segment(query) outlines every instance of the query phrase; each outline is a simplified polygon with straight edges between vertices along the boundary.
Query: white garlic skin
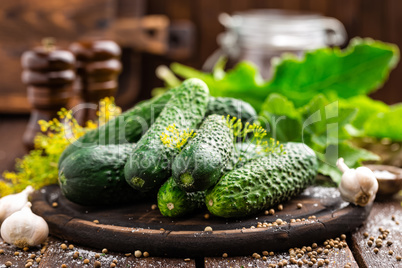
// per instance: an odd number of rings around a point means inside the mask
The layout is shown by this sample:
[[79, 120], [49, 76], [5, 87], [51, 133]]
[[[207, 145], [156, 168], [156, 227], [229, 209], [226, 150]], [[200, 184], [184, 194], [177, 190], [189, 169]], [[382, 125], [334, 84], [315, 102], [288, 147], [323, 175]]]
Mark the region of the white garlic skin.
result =
[[15, 212], [20, 210], [27, 204], [29, 195], [34, 192], [34, 190], [31, 186], [27, 186], [22, 192], [15, 194], [7, 195], [0, 199], [0, 223], [2, 222], [8, 217]]
[[3, 223], [1, 227], [1, 236], [6, 243], [12, 244], [20, 248], [35, 246], [45, 242], [48, 236], [49, 232], [48, 226], [45, 220], [41, 217], [34, 214], [31, 210], [31, 204], [32, 203], [28, 202], [25, 207], [9, 216]]
[[339, 187], [339, 189], [342, 199], [360, 206], [365, 206], [370, 203], [374, 201], [376, 194], [378, 190], [378, 182], [373, 172], [369, 168], [365, 167], [359, 167], [355, 169], [349, 169], [344, 162], [343, 158], [339, 158], [337, 162], [337, 166], [343, 173]]

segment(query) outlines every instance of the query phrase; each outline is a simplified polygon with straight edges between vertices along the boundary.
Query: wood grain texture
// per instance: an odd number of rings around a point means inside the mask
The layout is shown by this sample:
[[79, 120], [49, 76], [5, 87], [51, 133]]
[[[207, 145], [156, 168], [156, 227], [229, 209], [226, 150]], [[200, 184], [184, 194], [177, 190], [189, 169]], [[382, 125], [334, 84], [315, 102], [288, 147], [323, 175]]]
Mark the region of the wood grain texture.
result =
[[[351, 247], [353, 248], [354, 255], [360, 266], [364, 268], [369, 267], [402, 267], [402, 261], [397, 261], [396, 256], [402, 256], [402, 208], [401, 204], [402, 198], [400, 195], [399, 199], [395, 199], [391, 201], [375, 202], [372, 212], [363, 227], [353, 234]], [[372, 236], [376, 239], [382, 234], [379, 230], [380, 227], [389, 231], [389, 235], [383, 241], [378, 253], [374, 253], [374, 249], [376, 248], [376, 242], [371, 246], [368, 245], [369, 238]], [[393, 241], [392, 245], [388, 246], [386, 241]], [[390, 250], [394, 251], [392, 255], [388, 254]], [[363, 234], [367, 232], [368, 238]], [[391, 217], [394, 216], [395, 220]]]
[[[277, 264], [282, 261], [286, 259], [287, 263], [286, 267], [294, 267], [292, 268], [301, 267], [296, 264], [292, 264], [290, 261], [290, 252], [273, 252], [276, 254], [272, 256], [266, 256], [267, 260], [262, 259], [263, 255], [261, 251], [257, 253], [262, 257], [258, 259], [251, 256], [241, 257], [226, 257], [228, 258], [218, 257], [214, 258], [210, 257], [204, 259], [204, 268], [214, 268], [245, 267], [253, 267], [257, 268], [262, 267], [268, 267], [269, 264], [273, 264], [277, 265]], [[328, 254], [324, 254], [324, 253], [317, 255], [316, 261], [328, 259], [330, 263], [324, 267], [331, 267], [335, 268], [342, 267], [349, 263], [351, 268], [357, 268], [359, 267], [349, 247], [341, 248], [342, 249], [334, 248], [329, 250]], [[295, 258], [296, 261], [305, 260], [311, 261], [306, 255], [300, 258]], [[308, 264], [303, 264], [303, 267], [308, 267]], [[318, 247], [324, 248], [323, 245], [318, 245]], [[317, 267], [316, 263], [313, 267]]]
[[[191, 216], [181, 219], [172, 219], [164, 217], [156, 210], [151, 210], [152, 201], [131, 205], [116, 207], [84, 207], [70, 202], [61, 195], [57, 185], [46, 187], [35, 193], [32, 199], [33, 207], [35, 213], [42, 216], [48, 223], [52, 234], [62, 239], [96, 248], [106, 247], [116, 251], [132, 251], [138, 249], [147, 251], [153, 256], [193, 257], [220, 256], [225, 252], [233, 256], [238, 255], [250, 254], [258, 250], [285, 250], [294, 246], [301, 246], [306, 243], [319, 242], [352, 230], [360, 225], [368, 215], [370, 207], [362, 208], [349, 205], [341, 200], [337, 189], [329, 188], [310, 187], [301, 195], [284, 204], [284, 209], [273, 215], [260, 214], [246, 219], [232, 219], [228, 220], [216, 217], [210, 217], [207, 221], [203, 216], [207, 211], [201, 211]], [[255, 228], [259, 222], [273, 223], [279, 218], [288, 223], [278, 226]], [[205, 226], [211, 226], [214, 232], [204, 232]], [[290, 223], [291, 219], [303, 219], [307, 220]], [[303, 209], [296, 209], [299, 202], [303, 204]], [[57, 208], [50, 206], [54, 202], [59, 203]], [[316, 218], [309, 219], [313, 214]], [[98, 220], [99, 224], [92, 222]]]

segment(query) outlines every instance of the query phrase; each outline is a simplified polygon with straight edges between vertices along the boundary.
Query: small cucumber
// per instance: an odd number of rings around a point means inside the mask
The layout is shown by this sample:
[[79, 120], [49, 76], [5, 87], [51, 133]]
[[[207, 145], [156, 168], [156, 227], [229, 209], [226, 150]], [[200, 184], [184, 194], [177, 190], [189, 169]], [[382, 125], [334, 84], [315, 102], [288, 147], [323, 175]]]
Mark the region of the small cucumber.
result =
[[264, 209], [271, 207], [276, 204], [286, 201], [303, 190], [308, 185], [312, 183], [317, 173], [317, 160], [315, 154], [309, 147], [304, 144], [298, 143], [289, 143], [284, 146], [286, 154], [282, 155], [273, 154], [257, 158], [248, 162], [240, 168], [235, 169], [223, 176], [215, 186], [215, 187], [207, 191], [207, 195], [205, 200], [208, 210], [214, 215], [227, 218], [238, 217], [244, 217], [252, 215]]
[[257, 118], [257, 114], [254, 108], [248, 103], [244, 101], [238, 99], [225, 97], [210, 97], [209, 103], [207, 109], [206, 116], [214, 114], [222, 115], [226, 117], [227, 115], [238, 118], [244, 123], [248, 122], [251, 123]]
[[194, 78], [186, 80], [177, 88], [177, 92], [169, 101], [148, 131], [142, 136], [130, 157], [125, 166], [125, 177], [130, 186], [143, 192], [146, 192], [156, 188], [156, 189], [170, 177], [171, 173], [171, 166], [173, 159], [179, 154], [179, 149], [174, 147], [169, 147], [163, 144], [161, 140], [161, 136], [168, 126], [174, 123], [178, 129], [195, 129], [204, 118], [208, 102], [209, 91], [207, 86], [203, 81]]
[[123, 171], [125, 163], [135, 144], [122, 144], [120, 145], [101, 145], [91, 148], [84, 148], [76, 151], [71, 154], [61, 163], [59, 171], [59, 185], [64, 196], [71, 201], [83, 205], [101, 205], [126, 204], [138, 199], [145, 198], [142, 194], [130, 187], [125, 180]]
[[114, 118], [98, 128], [88, 132], [66, 148], [59, 159], [59, 165], [69, 155], [75, 151], [87, 147], [87, 148], [99, 145], [130, 143], [138, 141], [143, 133], [150, 127], [152, 122], [161, 112], [165, 105], [176, 92], [176, 88], [175, 88], [168, 91], [162, 95], [152, 99], [141, 102], [129, 110]]
[[176, 183], [172, 176], [160, 187], [157, 197], [159, 209], [162, 215], [170, 217], [180, 217], [190, 213], [200, 208], [205, 207], [205, 191], [189, 193], [181, 189]]
[[220, 115], [210, 115], [205, 119], [194, 138], [189, 141], [182, 151], [178, 154], [173, 163], [172, 168], [173, 175], [177, 183], [187, 192], [192, 192], [205, 190], [216, 184], [222, 173], [222, 169], [226, 166], [232, 155], [234, 150], [233, 141], [233, 135], [231, 130], [227, 125], [225, 117]]

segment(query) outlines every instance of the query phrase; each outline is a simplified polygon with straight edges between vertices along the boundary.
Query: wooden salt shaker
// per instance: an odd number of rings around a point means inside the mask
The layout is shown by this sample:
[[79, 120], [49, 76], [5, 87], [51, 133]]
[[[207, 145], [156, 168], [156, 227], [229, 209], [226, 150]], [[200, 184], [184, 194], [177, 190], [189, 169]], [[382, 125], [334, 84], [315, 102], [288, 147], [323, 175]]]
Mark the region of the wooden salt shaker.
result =
[[43, 39], [43, 46], [37, 47], [31, 50], [24, 52], [21, 58], [21, 63], [23, 68], [22, 77], [22, 82], [27, 85], [27, 89], [28, 99], [32, 106], [31, 116], [25, 132], [23, 136], [23, 143], [29, 149], [34, 149], [34, 138], [40, 130], [40, 126], [38, 124], [38, 120], [44, 120], [48, 121], [56, 117], [58, 112], [62, 107], [66, 107], [73, 94], [72, 90], [72, 86], [75, 79], [75, 57], [70, 51], [58, 49], [54, 45], [54, 40], [50, 38]]
[[74, 89], [80, 97], [81, 105], [75, 116], [80, 124], [84, 124], [88, 120], [92, 120], [96, 119], [97, 103], [98, 105], [100, 99], [107, 97], [114, 96], [118, 87], [118, 76], [122, 70], [122, 66], [120, 61], [121, 51], [120, 47], [115, 42], [108, 40], [91, 40], [89, 41], [82, 41], [73, 43], [69, 48], [71, 52], [75, 55], [77, 62], [76, 61], [77, 78], [74, 85]]

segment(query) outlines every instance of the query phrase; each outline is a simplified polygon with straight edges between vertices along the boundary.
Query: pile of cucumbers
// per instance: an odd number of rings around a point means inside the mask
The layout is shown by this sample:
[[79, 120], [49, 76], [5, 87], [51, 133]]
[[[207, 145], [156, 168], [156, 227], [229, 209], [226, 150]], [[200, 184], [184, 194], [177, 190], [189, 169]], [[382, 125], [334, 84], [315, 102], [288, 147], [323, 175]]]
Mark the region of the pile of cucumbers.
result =
[[[233, 131], [226, 122], [226, 116], [239, 118], [244, 122], [251, 122], [256, 119], [256, 111], [247, 103], [238, 99], [210, 97], [207, 85], [202, 81], [194, 78], [186, 80], [179, 86], [158, 97], [140, 103], [131, 109], [96, 129], [87, 133], [69, 146], [63, 153], [59, 162], [59, 182], [62, 192], [70, 201], [84, 205], [113, 205], [130, 203], [157, 196], [159, 210], [164, 216], [180, 217], [206, 207], [214, 215], [227, 218], [248, 216], [287, 200], [299, 193], [314, 180], [317, 172], [317, 160], [313, 151], [304, 144], [290, 143], [284, 145], [285, 154], [267, 153], [257, 153], [258, 149], [256, 145], [239, 143], [234, 144]], [[183, 147], [170, 146], [162, 141], [162, 134], [173, 124], [179, 130], [195, 130], [196, 135], [188, 140]]]

